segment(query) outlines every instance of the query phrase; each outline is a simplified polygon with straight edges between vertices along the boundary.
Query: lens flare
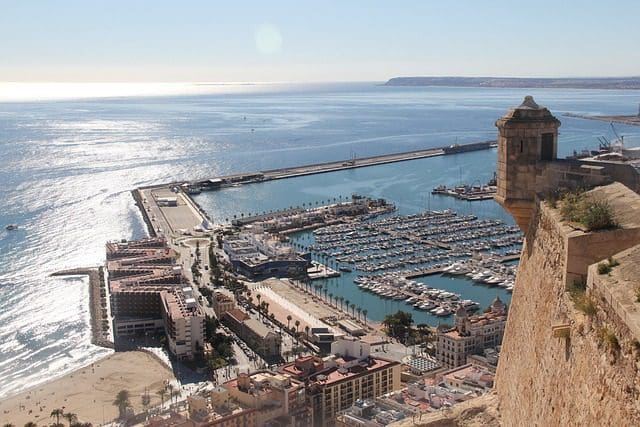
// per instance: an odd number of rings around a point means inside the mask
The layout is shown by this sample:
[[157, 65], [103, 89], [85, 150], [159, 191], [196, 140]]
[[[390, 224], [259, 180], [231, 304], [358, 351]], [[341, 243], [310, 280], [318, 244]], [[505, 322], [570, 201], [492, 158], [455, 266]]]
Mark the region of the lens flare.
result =
[[255, 41], [258, 51], [263, 54], [268, 55], [276, 53], [280, 51], [282, 46], [282, 37], [279, 30], [274, 25], [266, 23], [258, 27], [255, 33]]

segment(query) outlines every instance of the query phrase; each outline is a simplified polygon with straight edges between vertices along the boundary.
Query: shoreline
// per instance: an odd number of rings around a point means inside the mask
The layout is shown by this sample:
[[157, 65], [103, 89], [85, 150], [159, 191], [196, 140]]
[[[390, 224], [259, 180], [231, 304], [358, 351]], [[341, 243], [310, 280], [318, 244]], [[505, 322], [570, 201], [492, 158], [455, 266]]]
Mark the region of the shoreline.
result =
[[174, 378], [172, 371], [155, 357], [147, 352], [136, 351], [113, 352], [57, 378], [53, 378], [42, 383], [34, 385], [17, 393], [0, 399], [0, 418], [16, 425], [23, 425], [31, 420], [40, 426], [49, 425], [51, 419], [49, 415], [53, 409], [65, 407], [65, 412], [76, 413], [80, 422], [90, 422], [97, 425], [110, 421], [117, 416], [117, 408], [111, 404], [119, 390], [126, 389], [130, 392], [132, 405], [138, 413], [141, 409], [140, 395], [148, 390], [152, 407], [160, 403], [160, 397], [155, 393], [162, 385], [165, 380]]

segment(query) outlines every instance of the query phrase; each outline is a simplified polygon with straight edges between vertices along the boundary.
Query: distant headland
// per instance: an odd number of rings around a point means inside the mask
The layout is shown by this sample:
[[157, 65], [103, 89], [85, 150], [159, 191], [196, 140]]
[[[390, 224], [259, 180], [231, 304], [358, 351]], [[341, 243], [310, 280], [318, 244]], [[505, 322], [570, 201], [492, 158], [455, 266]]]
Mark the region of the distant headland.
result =
[[589, 89], [640, 89], [640, 77], [612, 77], [590, 78], [515, 78], [493, 77], [395, 77], [388, 80], [384, 85], [387, 86], [437, 86], [460, 87], [479, 87], [502, 88], [558, 88]]

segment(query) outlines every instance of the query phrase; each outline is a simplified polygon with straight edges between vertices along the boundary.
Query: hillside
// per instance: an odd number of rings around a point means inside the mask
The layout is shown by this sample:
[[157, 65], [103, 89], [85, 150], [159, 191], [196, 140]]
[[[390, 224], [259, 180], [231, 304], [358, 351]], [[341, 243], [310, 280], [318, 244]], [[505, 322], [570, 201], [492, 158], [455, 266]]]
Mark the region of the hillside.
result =
[[493, 77], [396, 77], [388, 80], [384, 85], [387, 86], [435, 86], [458, 87], [478, 87], [501, 88], [564, 88], [587, 89], [640, 89], [640, 77], [592, 78], [515, 78]]

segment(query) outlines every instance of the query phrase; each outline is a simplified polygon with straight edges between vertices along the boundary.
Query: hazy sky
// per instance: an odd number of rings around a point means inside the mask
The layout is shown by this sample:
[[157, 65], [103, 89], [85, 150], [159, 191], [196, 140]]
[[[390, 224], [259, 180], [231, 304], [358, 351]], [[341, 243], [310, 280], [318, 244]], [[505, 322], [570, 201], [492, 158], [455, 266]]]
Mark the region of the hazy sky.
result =
[[391, 1], [280, 1], [274, 0], [252, 1], [180, 1], [92, 0], [72, 1], [0, 0], [0, 81], [316, 81], [385, 80], [394, 76], [421, 75], [500, 76], [619, 76], [640, 75], [640, 1], [446, 1]]

